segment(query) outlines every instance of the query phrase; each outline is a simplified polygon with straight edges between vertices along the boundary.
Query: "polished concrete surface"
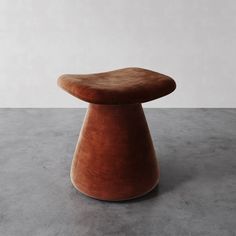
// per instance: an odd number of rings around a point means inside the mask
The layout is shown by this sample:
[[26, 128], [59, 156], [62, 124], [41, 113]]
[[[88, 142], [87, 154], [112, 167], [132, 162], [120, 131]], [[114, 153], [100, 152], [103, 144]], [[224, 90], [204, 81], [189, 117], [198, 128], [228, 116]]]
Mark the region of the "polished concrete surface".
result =
[[135, 235], [149, 236], [154, 235], [193, 236], [198, 235], [227, 236], [236, 235], [236, 109], [145, 109], [155, 147], [158, 151], [161, 170], [161, 180], [159, 188], [144, 197], [130, 201], [118, 203], [105, 202], [92, 199], [87, 197], [75, 190], [70, 181], [69, 174], [72, 156], [85, 112], [85, 109], [0, 109], [0, 236], [41, 236], [126, 235], [130, 236]]

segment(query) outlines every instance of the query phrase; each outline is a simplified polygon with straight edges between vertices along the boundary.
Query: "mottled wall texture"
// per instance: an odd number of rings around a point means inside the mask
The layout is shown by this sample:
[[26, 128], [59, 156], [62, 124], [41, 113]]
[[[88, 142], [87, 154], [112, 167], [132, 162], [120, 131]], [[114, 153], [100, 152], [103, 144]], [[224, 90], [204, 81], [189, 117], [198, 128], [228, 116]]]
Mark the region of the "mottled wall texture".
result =
[[177, 91], [169, 96], [144, 105], [148, 107], [235, 107], [236, 103], [235, 95], [236, 79], [236, 0], [230, 0], [118, 0], [39, 0], [0, 0], [0, 107], [83, 107], [87, 105], [57, 88], [56, 83], [58, 76], [64, 73], [90, 73], [110, 70], [123, 67], [136, 66], [155, 70], [169, 75], [177, 81]]

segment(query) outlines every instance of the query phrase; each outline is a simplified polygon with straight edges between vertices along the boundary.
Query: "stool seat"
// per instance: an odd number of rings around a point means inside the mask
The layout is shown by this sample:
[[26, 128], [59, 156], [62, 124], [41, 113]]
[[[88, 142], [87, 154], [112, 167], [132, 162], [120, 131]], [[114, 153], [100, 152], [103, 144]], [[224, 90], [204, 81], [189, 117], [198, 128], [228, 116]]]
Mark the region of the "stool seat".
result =
[[87, 102], [97, 104], [124, 104], [141, 103], [156, 99], [166, 95], [170, 93], [176, 89], [176, 85], [173, 79], [168, 76], [150, 70], [139, 68], [132, 67], [132, 68], [119, 69], [117, 70], [107, 72], [91, 74], [82, 74], [78, 75], [72, 74], [66, 74], [59, 77], [58, 81], [58, 85], [71, 94], [76, 97]]

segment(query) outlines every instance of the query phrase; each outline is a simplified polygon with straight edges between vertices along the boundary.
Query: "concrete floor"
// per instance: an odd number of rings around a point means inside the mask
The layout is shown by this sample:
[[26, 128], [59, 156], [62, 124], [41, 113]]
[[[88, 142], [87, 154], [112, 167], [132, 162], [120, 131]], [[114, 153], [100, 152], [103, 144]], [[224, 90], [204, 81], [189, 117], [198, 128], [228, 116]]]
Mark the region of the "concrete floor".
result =
[[73, 153], [85, 111], [84, 109], [0, 109], [0, 236], [43, 236], [124, 235], [140, 235], [145, 236], [156, 235], [205, 236], [203, 235], [221, 236], [236, 235], [236, 110], [232, 109], [146, 109], [145, 111], [155, 146], [158, 150], [161, 169], [161, 182], [159, 188], [142, 198], [130, 201], [119, 203], [104, 202], [88, 198], [75, 190], [70, 182], [69, 173]]

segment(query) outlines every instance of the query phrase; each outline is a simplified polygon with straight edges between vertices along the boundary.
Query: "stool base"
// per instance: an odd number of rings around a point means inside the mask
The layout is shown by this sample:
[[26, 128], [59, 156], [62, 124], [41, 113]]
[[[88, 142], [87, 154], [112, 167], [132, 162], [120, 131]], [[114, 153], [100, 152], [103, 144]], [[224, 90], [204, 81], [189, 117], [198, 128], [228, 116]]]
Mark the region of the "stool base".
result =
[[90, 197], [102, 200], [115, 201], [119, 201], [131, 199], [142, 196], [151, 191], [159, 182], [159, 168], [149, 130], [141, 104], [113, 105], [105, 105], [89, 104], [74, 155], [71, 168], [71, 180], [76, 189]]

